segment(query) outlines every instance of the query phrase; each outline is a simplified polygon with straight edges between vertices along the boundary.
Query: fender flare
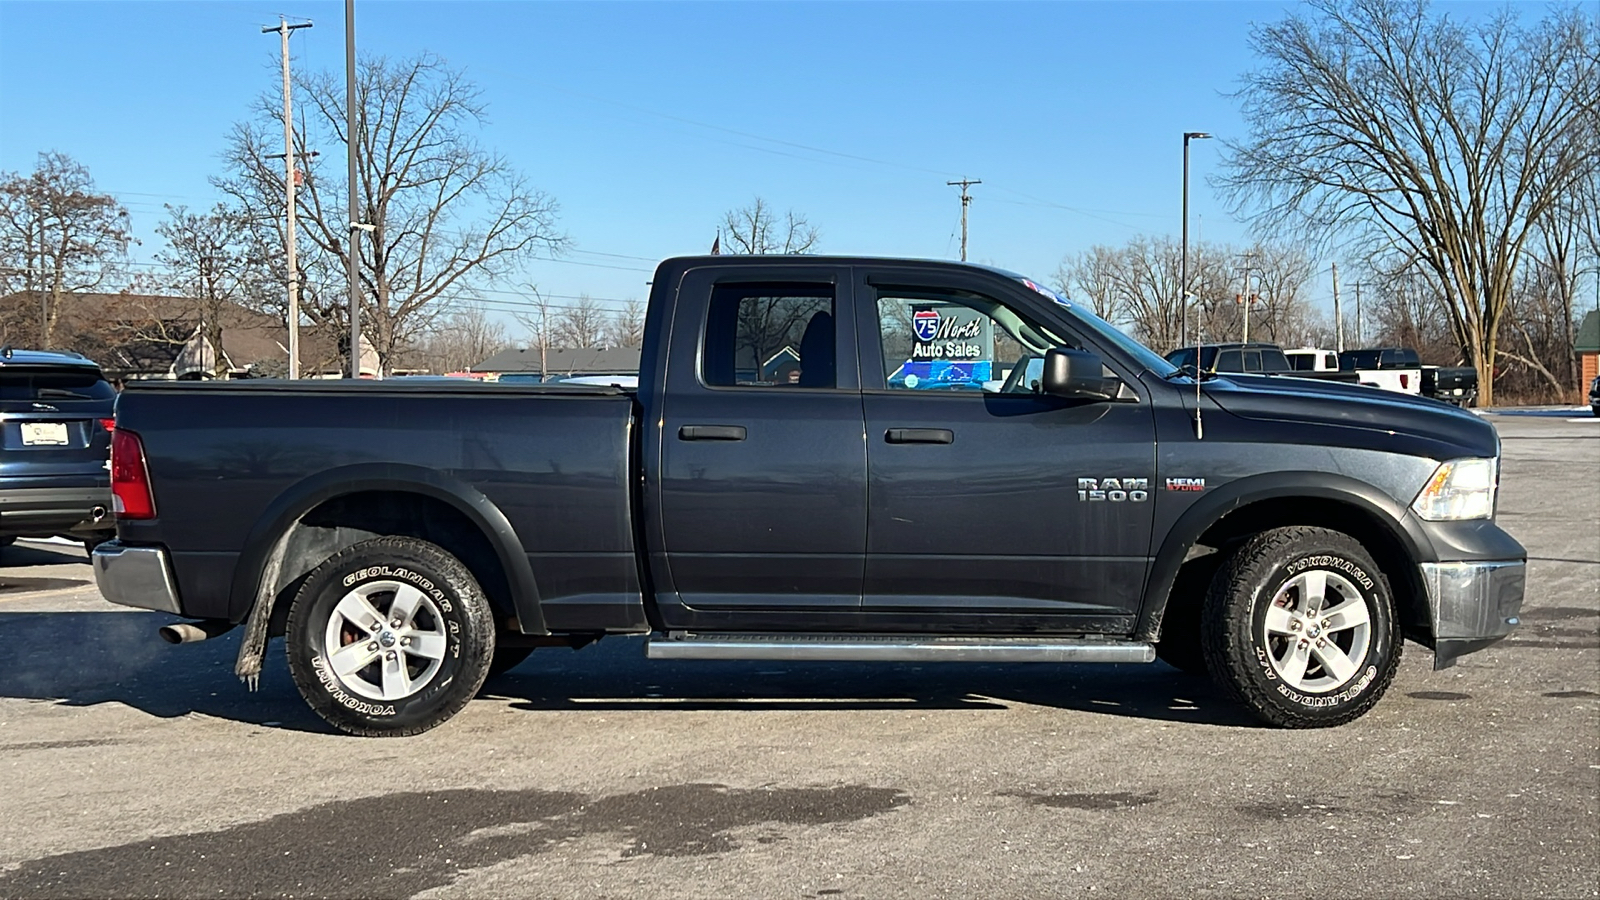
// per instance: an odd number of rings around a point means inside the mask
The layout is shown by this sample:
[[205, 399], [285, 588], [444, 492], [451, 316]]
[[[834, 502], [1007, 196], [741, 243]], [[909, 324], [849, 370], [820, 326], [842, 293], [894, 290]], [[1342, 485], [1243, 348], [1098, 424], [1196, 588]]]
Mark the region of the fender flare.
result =
[[1137, 633], [1144, 639], [1157, 640], [1175, 579], [1191, 548], [1206, 531], [1231, 512], [1262, 501], [1289, 498], [1331, 500], [1354, 507], [1382, 525], [1413, 561], [1424, 558], [1431, 542], [1403, 506], [1377, 487], [1346, 475], [1324, 472], [1271, 472], [1239, 479], [1208, 491], [1181, 515], [1167, 533], [1154, 557], [1141, 602]]
[[265, 594], [264, 576], [273, 563], [284, 537], [304, 515], [326, 501], [348, 494], [383, 491], [417, 494], [442, 501], [463, 514], [487, 538], [507, 576], [514, 606], [524, 634], [548, 635], [534, 573], [518, 536], [505, 514], [482, 493], [465, 482], [430, 468], [394, 463], [361, 463], [319, 472], [286, 489], [268, 505], [250, 531], [234, 569], [228, 608], [247, 610], [252, 619], [267, 617], [274, 598]]

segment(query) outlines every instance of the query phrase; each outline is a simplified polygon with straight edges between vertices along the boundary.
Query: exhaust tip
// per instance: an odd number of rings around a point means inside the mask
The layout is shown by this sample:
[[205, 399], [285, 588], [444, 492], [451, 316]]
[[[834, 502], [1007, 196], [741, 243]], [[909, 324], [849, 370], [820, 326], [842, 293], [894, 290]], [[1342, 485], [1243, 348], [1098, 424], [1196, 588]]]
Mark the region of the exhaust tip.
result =
[[225, 620], [203, 620], [196, 622], [185, 622], [169, 624], [158, 629], [158, 635], [169, 644], [176, 644], [197, 642], [225, 633], [233, 628], [234, 624]]
[[107, 516], [108, 512], [107, 508], [103, 506], [96, 506], [91, 509], [90, 513], [92, 521], [97, 523], [101, 521]]

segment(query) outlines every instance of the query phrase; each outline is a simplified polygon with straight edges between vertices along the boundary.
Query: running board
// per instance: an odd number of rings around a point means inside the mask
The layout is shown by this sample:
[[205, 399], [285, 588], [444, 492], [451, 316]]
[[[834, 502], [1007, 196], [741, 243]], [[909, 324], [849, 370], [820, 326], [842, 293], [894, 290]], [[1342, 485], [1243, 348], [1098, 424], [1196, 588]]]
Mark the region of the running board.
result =
[[1004, 663], [1029, 662], [1074, 663], [1152, 663], [1156, 658], [1153, 643], [1076, 638], [1008, 638], [918, 637], [838, 634], [703, 634], [676, 632], [667, 637], [652, 638], [646, 646], [649, 659], [943, 662]]

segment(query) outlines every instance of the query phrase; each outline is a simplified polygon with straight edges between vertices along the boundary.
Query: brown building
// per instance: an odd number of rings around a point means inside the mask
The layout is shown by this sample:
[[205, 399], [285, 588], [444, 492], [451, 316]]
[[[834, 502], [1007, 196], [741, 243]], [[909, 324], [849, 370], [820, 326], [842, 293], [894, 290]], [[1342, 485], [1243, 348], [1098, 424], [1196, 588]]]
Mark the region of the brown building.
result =
[[1580, 389], [1586, 392], [1590, 383], [1600, 372], [1600, 310], [1588, 312], [1584, 317], [1578, 331], [1574, 345], [1574, 349], [1579, 358], [1581, 375], [1580, 380]]
[[[196, 377], [215, 369], [216, 351], [202, 335], [200, 304], [191, 298], [161, 295], [78, 293], [64, 295], [58, 307], [51, 348], [38, 347], [40, 296], [34, 292], [18, 292], [0, 298], [0, 340], [21, 347], [76, 351], [100, 364], [109, 377], [126, 379]], [[275, 317], [229, 303], [220, 308], [222, 362], [231, 377], [267, 377], [287, 375], [287, 327]], [[340, 374], [343, 364], [338, 340], [303, 326], [299, 337], [302, 375]]]

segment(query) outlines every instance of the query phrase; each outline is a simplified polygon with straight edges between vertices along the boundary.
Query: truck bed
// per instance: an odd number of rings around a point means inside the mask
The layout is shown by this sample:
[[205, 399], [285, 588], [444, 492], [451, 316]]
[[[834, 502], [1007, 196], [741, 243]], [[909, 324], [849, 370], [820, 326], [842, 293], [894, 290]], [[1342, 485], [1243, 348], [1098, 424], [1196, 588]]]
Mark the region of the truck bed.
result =
[[505, 514], [517, 546], [539, 549], [527, 555], [545, 603], [552, 608], [603, 596], [615, 601], [639, 595], [628, 478], [633, 395], [610, 386], [407, 383], [396, 381], [147, 382], [131, 384], [118, 400], [118, 426], [142, 436], [157, 513], [155, 520], [121, 522], [124, 541], [173, 547], [173, 566], [186, 615], [240, 620], [254, 598], [240, 595], [232, 579], [239, 556], [260, 553], [258, 537], [289, 504], [311, 502], [322, 484], [373, 483], [430, 472], [440, 491], [481, 495]]

